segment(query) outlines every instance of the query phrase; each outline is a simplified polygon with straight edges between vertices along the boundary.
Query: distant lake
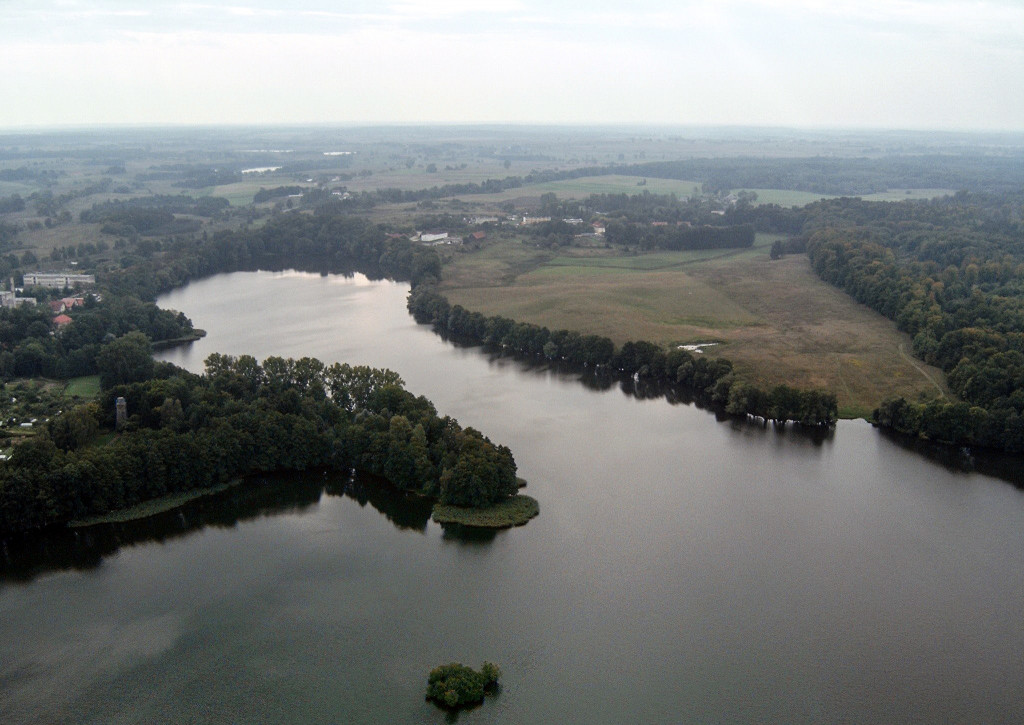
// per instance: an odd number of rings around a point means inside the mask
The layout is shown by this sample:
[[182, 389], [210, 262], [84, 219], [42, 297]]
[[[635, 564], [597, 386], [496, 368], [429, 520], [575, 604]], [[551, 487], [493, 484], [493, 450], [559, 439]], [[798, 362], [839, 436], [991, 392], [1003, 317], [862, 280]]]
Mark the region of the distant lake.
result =
[[366, 477], [309, 475], [265, 478], [151, 519], [5, 543], [0, 562], [0, 721], [7, 723], [443, 723], [447, 716], [423, 699], [427, 672], [438, 663], [496, 661], [504, 671], [501, 694], [457, 718], [463, 723], [894, 722], [1024, 722], [1024, 493], [1003, 480], [941, 465], [892, 441], [862, 421], [844, 421], [825, 439], [716, 417], [693, 406], [580, 385], [579, 377], [444, 341], [405, 312], [406, 284], [332, 275], [258, 272], [223, 275], [199, 281], [159, 299], [159, 305], [184, 311], [208, 336], [159, 356], [199, 373], [209, 353], [300, 356], [392, 368], [439, 409], [511, 448], [542, 513], [526, 527], [486, 535], [429, 523], [429, 506]]

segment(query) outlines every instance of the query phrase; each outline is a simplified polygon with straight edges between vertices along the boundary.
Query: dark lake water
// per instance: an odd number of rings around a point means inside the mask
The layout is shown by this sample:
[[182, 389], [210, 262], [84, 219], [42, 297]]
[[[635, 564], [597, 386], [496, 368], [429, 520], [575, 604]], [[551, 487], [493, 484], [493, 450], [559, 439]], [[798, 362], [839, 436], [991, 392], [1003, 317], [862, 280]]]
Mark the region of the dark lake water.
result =
[[1024, 722], [1024, 492], [997, 478], [949, 469], [887, 439], [864, 422], [842, 422], [826, 440], [716, 418], [695, 407], [586, 388], [577, 377], [452, 345], [413, 321], [404, 310], [406, 284], [294, 273], [240, 273], [204, 280], [161, 298], [160, 305], [182, 310], [210, 334], [203, 341], [160, 356], [198, 372], [208, 353], [304, 356], [391, 368], [445, 413], [511, 447], [542, 513], [528, 526], [487, 536], [467, 536], [428, 522], [429, 509], [373, 481], [314, 475], [253, 481], [219, 497], [132, 525], [106, 526], [7, 546], [0, 581], [0, 721], [99, 723], [442, 723], [447, 715], [422, 699], [427, 672], [438, 663], [497, 661], [505, 671], [501, 694], [457, 718], [463, 723], [892, 722]]

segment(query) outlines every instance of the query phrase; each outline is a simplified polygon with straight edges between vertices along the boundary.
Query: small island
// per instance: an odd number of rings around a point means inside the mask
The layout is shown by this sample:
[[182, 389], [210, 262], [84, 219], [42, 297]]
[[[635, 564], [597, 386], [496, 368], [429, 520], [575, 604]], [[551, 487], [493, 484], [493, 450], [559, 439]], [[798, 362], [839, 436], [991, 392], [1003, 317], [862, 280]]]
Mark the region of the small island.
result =
[[524, 494], [518, 494], [487, 506], [475, 508], [438, 503], [433, 507], [432, 518], [438, 524], [457, 524], [473, 527], [499, 529], [525, 525], [531, 519], [539, 514], [539, 504], [536, 499]]
[[479, 672], [460, 663], [452, 663], [436, 667], [429, 673], [426, 698], [441, 706], [452, 708], [464, 707], [481, 703], [486, 695], [494, 692], [501, 674], [500, 668], [493, 663], [484, 662]]

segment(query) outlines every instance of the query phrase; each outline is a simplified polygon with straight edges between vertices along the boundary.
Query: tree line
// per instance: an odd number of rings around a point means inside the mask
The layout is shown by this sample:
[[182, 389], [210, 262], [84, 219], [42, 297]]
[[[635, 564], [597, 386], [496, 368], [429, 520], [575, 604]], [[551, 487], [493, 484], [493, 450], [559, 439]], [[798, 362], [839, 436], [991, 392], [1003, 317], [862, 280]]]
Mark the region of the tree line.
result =
[[778, 422], [794, 421], [806, 426], [830, 426], [837, 420], [838, 409], [835, 394], [821, 391], [798, 390], [782, 385], [767, 392], [736, 380], [730, 360], [693, 355], [684, 349], [665, 350], [658, 345], [645, 341], [630, 341], [617, 348], [610, 338], [565, 330], [551, 331], [547, 328], [498, 316], [488, 317], [451, 304], [432, 284], [415, 286], [409, 296], [408, 307], [418, 323], [433, 325], [439, 332], [477, 343], [498, 346], [520, 355], [567, 363], [574, 366], [605, 370], [620, 376], [671, 386], [735, 415], [751, 415]]
[[1003, 193], [1017, 191], [1024, 183], [1024, 158], [1020, 153], [1003, 155], [965, 154], [929, 154], [907, 155], [895, 154], [874, 158], [807, 157], [803, 158], [757, 158], [751, 157], [711, 158], [650, 162], [632, 166], [630, 171], [621, 170], [615, 173], [630, 173], [647, 177], [702, 181], [710, 191], [723, 191], [740, 188], [801, 190], [833, 195], [857, 196], [899, 188], [967, 189], [979, 192]]

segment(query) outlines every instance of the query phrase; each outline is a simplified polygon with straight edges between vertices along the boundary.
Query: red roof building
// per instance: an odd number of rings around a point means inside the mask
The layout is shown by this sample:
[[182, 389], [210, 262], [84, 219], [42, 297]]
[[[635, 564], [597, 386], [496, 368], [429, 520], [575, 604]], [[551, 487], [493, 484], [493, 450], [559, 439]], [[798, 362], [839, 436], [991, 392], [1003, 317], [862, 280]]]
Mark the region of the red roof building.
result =
[[60, 314], [53, 318], [53, 323], [58, 327], [62, 327], [72, 322], [72, 318], [65, 314]]

